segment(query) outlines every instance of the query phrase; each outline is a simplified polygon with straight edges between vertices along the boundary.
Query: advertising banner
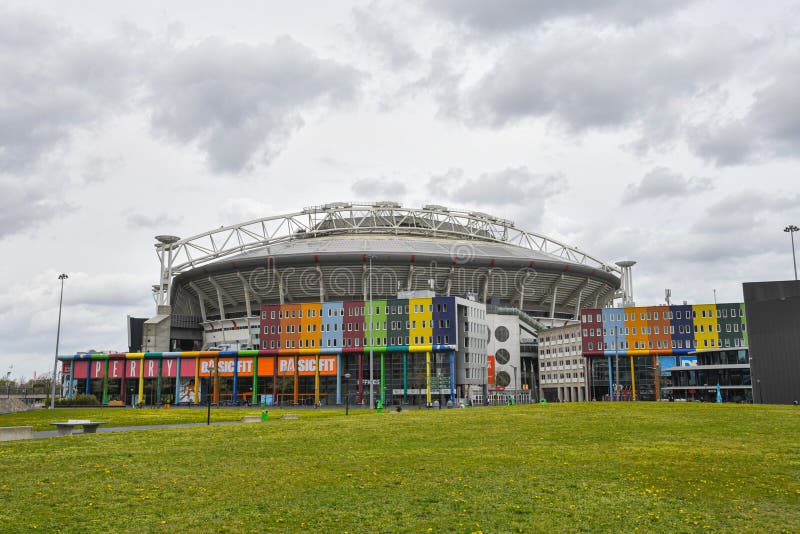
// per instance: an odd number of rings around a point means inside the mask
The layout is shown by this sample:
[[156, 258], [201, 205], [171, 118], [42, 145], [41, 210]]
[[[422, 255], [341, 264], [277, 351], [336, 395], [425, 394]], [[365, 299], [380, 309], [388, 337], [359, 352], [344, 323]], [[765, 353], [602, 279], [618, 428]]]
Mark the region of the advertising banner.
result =
[[109, 360], [108, 367], [108, 371], [109, 379], [121, 379], [124, 373], [125, 364], [124, 360], [114, 359], [116, 360]]
[[695, 356], [681, 356], [680, 359], [680, 366], [683, 367], [696, 367], [697, 365], [697, 357]]
[[273, 376], [274, 372], [274, 357], [258, 357], [258, 376]]
[[86, 361], [76, 361], [72, 363], [74, 367], [73, 372], [73, 377], [85, 378], [86, 377], [88, 362]]
[[126, 360], [125, 364], [126, 368], [125, 373], [126, 378], [138, 378], [141, 371], [142, 365], [143, 360], [135, 359], [130, 360]]
[[488, 385], [493, 386], [495, 383], [495, 355], [488, 355], [487, 357]]
[[[316, 375], [316, 356], [301, 356], [297, 357], [279, 357], [278, 362], [278, 375], [295, 375], [295, 360], [297, 360], [296, 364], [298, 374], [302, 376]], [[336, 356], [319, 356], [319, 374], [328, 376], [336, 374]]]
[[180, 366], [180, 377], [195, 377], [195, 364], [196, 360], [193, 358], [182, 358]]
[[665, 370], [676, 366], [676, 358], [673, 356], [662, 356], [658, 357], [658, 361], [660, 369], [660, 374], [663, 376], [669, 376], [671, 373]]
[[176, 376], [177, 368], [177, 359], [162, 359], [162, 377], [174, 378]]
[[194, 382], [194, 378], [181, 378], [179, 388], [179, 398], [178, 402], [183, 403], [188, 403], [192, 404], [195, 403]]
[[[222, 377], [233, 376], [234, 372], [234, 358], [230, 357], [218, 358], [216, 360], [212, 358], [201, 358], [200, 363], [200, 376], [204, 377], [211, 375], [215, 365], [218, 365], [215, 373]], [[253, 372], [253, 358], [239, 358], [237, 376], [252, 376]]]
[[90, 375], [92, 379], [103, 378], [104, 376], [105, 360], [93, 360], [89, 362], [91, 375]]

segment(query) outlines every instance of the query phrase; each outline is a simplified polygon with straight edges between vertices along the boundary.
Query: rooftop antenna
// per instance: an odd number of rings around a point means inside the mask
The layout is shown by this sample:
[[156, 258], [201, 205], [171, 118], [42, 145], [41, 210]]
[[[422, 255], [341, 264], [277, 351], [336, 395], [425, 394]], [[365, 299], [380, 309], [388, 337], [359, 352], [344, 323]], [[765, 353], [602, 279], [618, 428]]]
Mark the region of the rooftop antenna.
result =
[[671, 289], [665, 289], [665, 298], [667, 306], [671, 305], [670, 304], [671, 293]]

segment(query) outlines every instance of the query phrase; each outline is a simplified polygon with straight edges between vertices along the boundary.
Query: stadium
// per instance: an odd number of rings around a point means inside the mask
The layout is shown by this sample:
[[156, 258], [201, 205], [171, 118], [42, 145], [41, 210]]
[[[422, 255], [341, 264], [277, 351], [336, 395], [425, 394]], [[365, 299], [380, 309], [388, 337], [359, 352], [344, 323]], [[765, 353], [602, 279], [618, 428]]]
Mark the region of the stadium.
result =
[[541, 234], [519, 228], [511, 221], [483, 213], [453, 210], [436, 204], [410, 209], [390, 201], [367, 204], [333, 203], [220, 228], [186, 238], [164, 235], [155, 238], [161, 280], [152, 287], [158, 314], [132, 330], [129, 354], [74, 355], [74, 366], [64, 365], [72, 390], [103, 391], [103, 398], [137, 399], [141, 402], [244, 402], [340, 404], [344, 402], [398, 404], [489, 402], [499, 394], [526, 399], [535, 380], [536, 333], [542, 326], [577, 319], [582, 308], [602, 308], [630, 284], [622, 268]]

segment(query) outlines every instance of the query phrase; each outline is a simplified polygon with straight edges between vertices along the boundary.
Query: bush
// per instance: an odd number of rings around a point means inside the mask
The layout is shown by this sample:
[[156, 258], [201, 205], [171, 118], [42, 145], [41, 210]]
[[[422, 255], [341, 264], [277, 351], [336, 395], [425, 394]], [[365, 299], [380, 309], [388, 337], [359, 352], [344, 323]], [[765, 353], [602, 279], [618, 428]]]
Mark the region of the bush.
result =
[[56, 399], [55, 405], [60, 407], [69, 406], [99, 406], [100, 404], [97, 398], [93, 395], [78, 394], [71, 399], [66, 398], [64, 399]]

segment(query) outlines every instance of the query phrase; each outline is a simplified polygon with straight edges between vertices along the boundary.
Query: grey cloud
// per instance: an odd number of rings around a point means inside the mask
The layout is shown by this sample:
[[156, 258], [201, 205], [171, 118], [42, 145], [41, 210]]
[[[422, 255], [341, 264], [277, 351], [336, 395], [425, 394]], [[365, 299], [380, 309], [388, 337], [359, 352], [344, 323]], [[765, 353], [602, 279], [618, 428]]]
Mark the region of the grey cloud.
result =
[[675, 239], [665, 238], [656, 242], [665, 257], [696, 264], [704, 264], [707, 270], [726, 262], [741, 265], [758, 260], [763, 257], [779, 255], [785, 246], [785, 237], [781, 231], [787, 217], [796, 211], [796, 207], [800, 201], [800, 195], [777, 192], [772, 196], [752, 189], [730, 194], [710, 205]]
[[374, 9], [355, 8], [352, 13], [356, 35], [366, 44], [366, 52], [379, 56], [390, 68], [397, 69], [405, 67], [421, 58], [409, 41], [401, 37], [401, 33], [385, 21], [378, 18]]
[[[635, 31], [609, 35], [567, 30], [555, 30], [532, 39], [520, 40], [508, 46], [497, 61], [483, 77], [461, 95], [465, 102], [461, 109], [470, 111], [465, 118], [476, 123], [499, 127], [527, 118], [553, 118], [573, 131], [597, 128], [612, 128], [635, 125], [648, 132], [648, 122], [654, 121], [660, 137], [670, 136], [681, 120], [681, 115], [665, 114], [664, 109], [679, 111], [687, 99], [705, 93], [708, 99], [715, 96], [715, 86], [731, 74], [737, 61], [753, 50], [748, 41], [719, 30], [700, 31], [690, 37], [649, 24]], [[676, 126], [664, 125], [663, 120], [678, 121]]]
[[496, 172], [484, 173], [473, 179], [464, 177], [462, 169], [453, 169], [442, 175], [432, 177], [428, 183], [429, 190], [438, 196], [449, 198], [457, 202], [474, 205], [486, 205], [495, 207], [513, 205], [524, 205], [528, 203], [541, 204], [544, 199], [566, 188], [566, 181], [560, 175], [537, 175], [524, 167], [510, 168]]
[[488, 172], [473, 178], [466, 177], [461, 169], [453, 169], [442, 175], [431, 177], [427, 185], [427, 190], [439, 204], [441, 198], [457, 207], [466, 205], [512, 221], [524, 228], [535, 229], [540, 225], [546, 206], [547, 199], [568, 189], [568, 183], [564, 177], [555, 174], [551, 175], [535, 174], [525, 167], [516, 167], [494, 172]]
[[[766, 226], [766, 222], [772, 220], [779, 231], [783, 226], [778, 218], [783, 214], [790, 215], [795, 212], [800, 204], [800, 195], [777, 191], [772, 196], [756, 190], [744, 190], [726, 196], [709, 206], [705, 211], [703, 217], [692, 226], [693, 233], [710, 233], [731, 234], [739, 232], [749, 232], [754, 229], [766, 235], [772, 234]], [[756, 244], [761, 240], [756, 239]]]
[[124, 35], [105, 41], [87, 42], [40, 15], [3, 11], [0, 7], [0, 64], [3, 74], [0, 79], [0, 144], [0, 168], [8, 172], [33, 169], [51, 151], [69, 141], [75, 129], [90, 127], [110, 114], [124, 108], [131, 94], [129, 89], [137, 84], [137, 71], [142, 71], [141, 50]]
[[[125, 315], [146, 316], [152, 313], [152, 301], [149, 291], [150, 278], [123, 273], [105, 274], [70, 272], [65, 284], [61, 333], [60, 353], [64, 354], [91, 348], [124, 350], [126, 337]], [[32, 374], [33, 370], [41, 371], [52, 368], [60, 285], [57, 272], [51, 271], [26, 279], [13, 281], [0, 289], [0, 301], [5, 304], [0, 310], [0, 356], [13, 354], [16, 373]], [[87, 340], [92, 340], [92, 346], [86, 346]], [[21, 355], [27, 356], [20, 360]]]
[[334, 106], [352, 101], [359, 87], [361, 75], [353, 68], [316, 56], [313, 51], [288, 37], [283, 37], [268, 45], [251, 46], [210, 39], [181, 51], [165, 64], [152, 83], [152, 123], [156, 130], [181, 143], [198, 145], [205, 153], [212, 170], [236, 173], [260, 161], [269, 162], [277, 156], [293, 133], [303, 125], [303, 112], [323, 104]]
[[712, 189], [713, 183], [709, 178], [686, 178], [664, 167], [658, 167], [646, 174], [639, 183], [629, 184], [626, 188], [622, 198], [622, 202], [634, 202], [660, 198], [683, 197], [691, 193], [696, 193]]
[[497, 0], [490, 2], [483, 0], [430, 0], [428, 4], [432, 10], [447, 19], [477, 31], [489, 33], [501, 33], [534, 27], [555, 19], [568, 18], [577, 18], [594, 20], [598, 22], [624, 25], [637, 24], [645, 20], [674, 13], [695, 0], [666, 1], [660, 0], [611, 0], [587, 2], [583, 0]]
[[800, 85], [800, 54], [796, 54], [792, 61], [776, 66], [771, 83], [754, 94], [752, 107], [741, 117], [727, 120], [720, 120], [694, 126], [689, 132], [689, 146], [695, 154], [720, 166], [742, 164], [774, 157], [797, 158], [800, 154], [800, 93], [797, 89]]
[[406, 193], [406, 185], [398, 180], [364, 178], [354, 182], [351, 186], [351, 190], [353, 194], [360, 198], [380, 199], [398, 201], [404, 197]]
[[57, 199], [57, 195], [53, 195], [53, 189], [59, 187], [37, 180], [20, 179], [0, 175], [0, 240], [9, 236], [23, 231], [30, 230], [54, 218], [59, 217], [71, 212], [74, 208], [66, 202]]
[[132, 213], [126, 216], [126, 222], [128, 227], [134, 229], [149, 229], [153, 230], [164, 231], [176, 226], [182, 221], [182, 217], [172, 217], [166, 214], [152, 214]]
[[722, 124], [712, 121], [691, 127], [687, 131], [687, 141], [692, 151], [697, 155], [707, 160], [711, 160], [721, 166], [742, 164], [752, 161], [755, 156], [754, 136], [743, 121], [738, 120]]

